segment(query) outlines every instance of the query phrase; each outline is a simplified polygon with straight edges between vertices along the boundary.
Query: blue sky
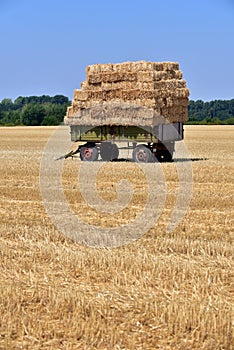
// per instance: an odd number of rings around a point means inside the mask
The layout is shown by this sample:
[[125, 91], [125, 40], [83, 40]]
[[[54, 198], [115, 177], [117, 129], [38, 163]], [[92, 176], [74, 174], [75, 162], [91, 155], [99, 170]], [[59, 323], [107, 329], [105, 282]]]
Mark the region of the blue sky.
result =
[[85, 80], [85, 69], [87, 65], [98, 63], [116, 63], [126, 61], [146, 60], [151, 61], [175, 61], [179, 62], [190, 91], [190, 98], [194, 100], [201, 99], [205, 101], [234, 98], [234, 0], [155, 0], [133, 1], [123, 0], [113, 1], [101, 0], [97, 1], [91, 0], [82, 1], [76, 0], [0, 0], [0, 101], [4, 98], [9, 98], [13, 100], [19, 96], [63, 94], [71, 99], [75, 88], [79, 88], [81, 81]]

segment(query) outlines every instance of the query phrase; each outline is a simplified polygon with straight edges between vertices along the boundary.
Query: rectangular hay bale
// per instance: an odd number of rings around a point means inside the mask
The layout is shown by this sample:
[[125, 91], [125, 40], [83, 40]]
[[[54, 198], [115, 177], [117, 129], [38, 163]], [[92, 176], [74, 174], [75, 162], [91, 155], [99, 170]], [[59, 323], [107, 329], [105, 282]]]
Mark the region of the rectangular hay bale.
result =
[[76, 89], [74, 92], [74, 100], [77, 101], [75, 100], [81, 101], [85, 101], [87, 100], [89, 96], [88, 91], [85, 91], [80, 89]]
[[105, 83], [110, 82], [130, 81], [137, 81], [137, 77], [136, 73], [128, 72], [115, 72], [109, 73], [111, 72], [106, 73], [102, 72], [104, 73], [92, 74], [88, 74], [87, 79], [87, 80], [89, 84], [93, 84], [105, 82]]

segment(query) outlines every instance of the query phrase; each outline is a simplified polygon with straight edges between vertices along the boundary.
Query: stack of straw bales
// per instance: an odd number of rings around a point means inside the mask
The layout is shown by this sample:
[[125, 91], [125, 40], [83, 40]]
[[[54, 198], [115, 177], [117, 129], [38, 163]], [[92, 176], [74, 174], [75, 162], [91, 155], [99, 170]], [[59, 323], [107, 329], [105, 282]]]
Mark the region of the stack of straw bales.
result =
[[74, 97], [71, 106], [67, 108], [67, 113], [64, 120], [67, 125], [154, 125], [166, 118], [167, 122], [186, 122], [188, 115], [189, 91], [183, 78], [177, 62], [153, 62], [139, 61], [137, 62], [126, 62], [118, 64], [97, 64], [86, 67], [86, 80], [81, 83], [81, 88], [74, 91]]

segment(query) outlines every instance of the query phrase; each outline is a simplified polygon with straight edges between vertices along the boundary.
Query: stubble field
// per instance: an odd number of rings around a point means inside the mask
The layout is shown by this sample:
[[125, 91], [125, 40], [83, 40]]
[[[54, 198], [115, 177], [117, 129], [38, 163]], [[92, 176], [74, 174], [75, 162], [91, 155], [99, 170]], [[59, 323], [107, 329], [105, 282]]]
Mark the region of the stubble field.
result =
[[[28, 127], [0, 128], [0, 256], [0, 349], [127, 349], [131, 350], [168, 349], [233, 350], [233, 338], [234, 264], [233, 260], [234, 192], [234, 126], [185, 126], [185, 144], [192, 160], [193, 178], [193, 194], [187, 213], [173, 232], [167, 233], [166, 228], [176, 202], [178, 187], [177, 163], [186, 164], [189, 159], [176, 159], [174, 163], [161, 163], [167, 187], [166, 200], [161, 215], [150, 230], [137, 240], [117, 248], [94, 248], [72, 241], [57, 230], [45, 210], [39, 186], [40, 174], [40, 163], [44, 148], [54, 129], [50, 127]], [[107, 201], [116, 200], [116, 183], [123, 178], [132, 182], [134, 194], [128, 206], [119, 213], [113, 215], [102, 213], [88, 206], [79, 191], [77, 173], [81, 163], [78, 158], [66, 160], [63, 173], [63, 186], [67, 201], [75, 214], [94, 227], [118, 227], [136, 219], [144, 208], [147, 198], [148, 185], [144, 175], [136, 164], [129, 162], [104, 163], [98, 174], [96, 186], [100, 196]], [[150, 164], [151, 170], [157, 165]]]

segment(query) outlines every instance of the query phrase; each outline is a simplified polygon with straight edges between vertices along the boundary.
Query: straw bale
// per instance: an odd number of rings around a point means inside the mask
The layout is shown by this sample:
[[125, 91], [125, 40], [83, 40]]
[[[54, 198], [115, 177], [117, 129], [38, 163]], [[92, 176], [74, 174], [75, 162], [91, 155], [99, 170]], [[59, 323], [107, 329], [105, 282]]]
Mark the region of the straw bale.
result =
[[90, 108], [98, 106], [102, 104], [104, 102], [101, 100], [97, 100], [94, 99], [90, 100], [87, 106], [87, 108]]
[[122, 62], [124, 63], [114, 64], [113, 67], [113, 71], [116, 72], [132, 72], [133, 70], [133, 63], [131, 62]]
[[176, 71], [170, 70], [172, 71], [168, 71], [168, 73], [170, 77], [170, 79], [182, 79], [183, 77], [183, 73], [179, 70], [174, 70]]
[[163, 88], [158, 90], [157, 91], [155, 95], [164, 98], [171, 97], [184, 98], [189, 96], [189, 90], [186, 88], [180, 88], [173, 90], [171, 90]]
[[162, 80], [153, 82], [146, 82], [148, 83], [143, 82], [141, 86], [139, 83], [139, 88], [142, 87], [142, 89], [146, 88], [146, 86], [151, 87], [147, 89], [153, 89], [157, 91], [160, 90], [167, 90], [173, 93], [175, 91], [178, 89], [186, 89], [186, 83], [184, 79], [179, 80], [175, 79], [170, 79], [166, 80]]
[[157, 105], [155, 99], [144, 99], [142, 100], [138, 99], [137, 102], [138, 105], [141, 105], [145, 107], [150, 109], [153, 108], [156, 112], [157, 108]]
[[81, 89], [76, 89], [74, 92], [74, 100], [81, 101], [85, 101], [87, 100], [89, 96], [88, 91], [85, 91]]
[[154, 69], [154, 64], [153, 62], [139, 61], [134, 63], [133, 63], [132, 67], [133, 71], [139, 72], [140, 71], [153, 71]]
[[136, 90], [123, 90], [122, 93], [122, 97], [123, 101], [131, 101], [139, 97], [137, 95], [136, 93]]
[[74, 107], [72, 106], [68, 106], [67, 109], [67, 116], [71, 116], [73, 112]]
[[170, 97], [166, 100], [171, 99], [172, 101], [172, 105], [170, 106], [175, 106], [175, 107], [179, 106], [186, 107], [188, 106], [189, 101], [188, 97], [180, 98], [174, 98]]
[[107, 102], [108, 100], [119, 99], [123, 99], [123, 94], [122, 96], [123, 91], [121, 89], [117, 89], [115, 90], [111, 90], [106, 92], [106, 97], [105, 95]]
[[157, 71], [156, 73], [155, 71], [154, 80], [154, 81], [158, 81], [165, 80], [169, 79], [170, 77], [168, 73], [169, 72], [163, 71]]
[[157, 71], [162, 71], [163, 69], [163, 62], [154, 62], [154, 70]]
[[113, 82], [130, 81], [128, 82], [137, 81], [137, 74], [133, 72], [127, 72], [123, 71], [125, 72], [117, 72], [113, 73], [109, 76], [106, 78], [110, 80], [109, 81]]
[[137, 75], [136, 73], [128, 72], [114, 72], [110, 73], [102, 72], [104, 73], [94, 74], [88, 74], [87, 79], [88, 83], [91, 84], [106, 82], [110, 82], [127, 81], [137, 81]]
[[182, 98], [189, 97], [190, 93], [188, 88], [180, 88], [176, 89], [174, 93], [175, 97]]
[[100, 64], [100, 71], [103, 72], [112, 72], [113, 70], [113, 65], [111, 64]]
[[73, 102], [73, 108], [86, 108], [88, 104], [88, 101], [77, 101], [79, 100]]
[[175, 121], [176, 115], [177, 115], [175, 109], [176, 108], [168, 107], [165, 107], [161, 108], [161, 115], [165, 118], [169, 119], [171, 121]]
[[151, 82], [164, 80], [177, 79], [182, 79], [182, 72], [180, 71], [171, 71], [167, 70], [169, 71], [141, 71], [137, 72], [137, 81], [140, 82]]
[[96, 74], [101, 72], [101, 69], [100, 64], [92, 64], [94, 65], [90, 65], [86, 67], [86, 75], [91, 74]]
[[184, 98], [181, 98], [180, 100], [180, 104], [185, 107], [186, 107], [186, 110], [189, 104], [189, 98], [187, 97]]
[[175, 101], [174, 100], [172, 97], [167, 97], [166, 100], [166, 106], [169, 107], [173, 107]]
[[133, 101], [131, 100], [142, 99], [140, 100], [147, 99], [153, 99], [155, 95], [155, 94], [154, 90], [144, 90], [144, 91], [137, 89], [135, 89], [130, 90], [122, 90], [122, 97], [124, 101], [129, 101], [127, 100]]
[[157, 97], [159, 96], [155, 97], [155, 101], [156, 105], [158, 108], [163, 108], [161, 107], [165, 106], [165, 99], [161, 97]]
[[172, 93], [170, 90], [162, 88], [163, 89], [159, 89], [155, 90], [155, 98], [159, 99], [158, 98], [164, 99], [172, 95], [173, 95], [173, 91]]
[[102, 83], [100, 82], [101, 83], [91, 84], [87, 83], [87, 89], [90, 91], [94, 90], [98, 90], [102, 89]]
[[117, 89], [128, 90], [137, 89], [138, 87], [138, 82], [136, 81], [123, 81], [119, 82], [116, 82], [112, 83], [112, 89]]
[[142, 71], [154, 71], [173, 70], [178, 70], [179, 68], [179, 64], [176, 62], [152, 62], [142, 61], [132, 62], [132, 70], [137, 72]]
[[162, 90], [162, 89], [166, 90], [165, 89], [167, 90], [168, 89], [167, 84], [168, 81], [164, 80], [159, 80], [161, 81], [157, 81], [152, 83], [153, 87], [153, 89], [157, 91], [157, 92]]
[[139, 82], [140, 81], [136, 82], [136, 88], [138, 89], [145, 90], [149, 90], [154, 89], [154, 82], [147, 82], [143, 81]]
[[96, 73], [89, 73], [87, 76], [87, 80], [88, 84], [93, 84], [102, 83], [103, 80], [104, 82], [103, 77], [103, 73], [102, 75], [99, 73], [100, 74]]
[[169, 80], [164, 80], [158, 81], [154, 83], [154, 89], [162, 89], [174, 90], [180, 88], [186, 88], [186, 83], [184, 79], [179, 79], [181, 80], [175, 79], [167, 79]]
[[116, 82], [114, 86], [114, 83], [110, 82], [102, 82], [101, 85], [101, 89], [105, 91], [109, 91], [117, 89], [118, 87], [117, 83]]
[[113, 64], [109, 63], [110, 64], [98, 64], [90, 65], [86, 67], [86, 75], [91, 74], [97, 74], [101, 72], [111, 72], [113, 69]]
[[[113, 82], [111, 83], [112, 89], [112, 90], [116, 90], [131, 89], [131, 88], [131, 82], [121, 81], [117, 81], [119, 82]], [[129, 83], [130, 85], [128, 85]]]
[[88, 86], [86, 85], [88, 85], [86, 81], [84, 81], [80, 83], [80, 89], [84, 90], [88, 88]]
[[137, 82], [121, 81], [119, 82], [115, 82], [109, 83], [102, 82], [101, 85], [101, 89], [105, 90], [103, 91], [114, 90], [121, 90], [119, 89], [125, 90], [129, 90], [136, 89], [137, 87]]
[[175, 106], [171, 107], [164, 107], [160, 109], [160, 112], [163, 117], [168, 119], [170, 122], [174, 122], [179, 121], [185, 122], [187, 121], [188, 113], [188, 109], [182, 106]]
[[[124, 63], [117, 63], [119, 64], [114, 64], [113, 67], [113, 72], [123, 72], [121, 71], [125, 69], [122, 68], [124, 64]], [[124, 70], [128, 71], [127, 70], [127, 69]]]
[[155, 98], [156, 94], [155, 90], [151, 89], [152, 90], [136, 90], [137, 92], [137, 96], [141, 99], [151, 99]]
[[167, 70], [158, 72], [157, 73], [155, 80], [167, 80], [176, 79], [178, 80], [183, 78], [183, 75], [181, 71], [179, 70], [174, 70], [176, 71], [170, 70], [172, 71], [168, 70]]
[[183, 98], [174, 99], [175, 106], [178, 106], [176, 105], [180, 106], [185, 107], [187, 108], [189, 103], [189, 98], [187, 97], [181, 97]]
[[162, 62], [163, 67], [163, 71], [164, 70], [174, 71], [179, 70], [179, 64], [176, 62]]
[[78, 105], [74, 105], [76, 106], [73, 106], [73, 114], [78, 112], [83, 108], [78, 106]]
[[113, 90], [112, 83], [108, 82], [102, 82], [101, 85], [101, 89], [105, 91], [112, 90]]
[[97, 90], [93, 90], [89, 91], [89, 99], [98, 100], [105, 100], [106, 96], [105, 98], [106, 91], [104, 91], [101, 89], [95, 89]]
[[140, 82], [153, 82], [155, 79], [155, 75], [156, 75], [154, 71], [150, 71], [144, 72], [145, 71], [141, 71], [137, 72], [137, 81]]
[[142, 61], [132, 62], [132, 71], [137, 71], [135, 72], [144, 71], [162, 71], [179, 70], [179, 64], [176, 62], [152, 62]]

